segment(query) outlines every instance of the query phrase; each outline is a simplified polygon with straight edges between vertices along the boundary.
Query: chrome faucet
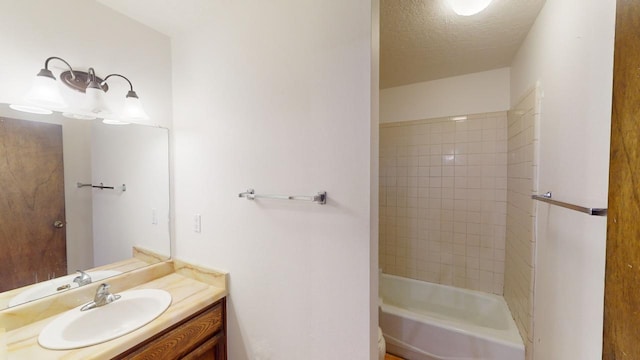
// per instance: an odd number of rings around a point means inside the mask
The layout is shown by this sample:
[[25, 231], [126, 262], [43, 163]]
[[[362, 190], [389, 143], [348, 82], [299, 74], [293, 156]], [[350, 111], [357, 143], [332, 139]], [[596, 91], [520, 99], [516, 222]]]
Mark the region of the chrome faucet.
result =
[[80, 273], [80, 275], [74, 278], [73, 281], [73, 282], [78, 284], [79, 286], [83, 286], [91, 283], [92, 281], [91, 277], [86, 273], [85, 272], [80, 270], [76, 270], [76, 272]]
[[104, 283], [97, 288], [95, 296], [93, 301], [83, 306], [80, 310], [84, 311], [98, 307], [104, 306], [117, 300], [121, 297], [120, 295], [109, 293], [110, 284]]

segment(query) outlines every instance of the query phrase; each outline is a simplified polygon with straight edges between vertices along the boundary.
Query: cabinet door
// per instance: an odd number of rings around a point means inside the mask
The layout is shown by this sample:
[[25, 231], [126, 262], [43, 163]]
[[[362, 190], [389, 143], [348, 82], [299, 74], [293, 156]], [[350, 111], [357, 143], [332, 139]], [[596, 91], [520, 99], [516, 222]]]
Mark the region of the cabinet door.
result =
[[190, 353], [183, 357], [183, 360], [221, 360], [226, 359], [225, 354], [226, 349], [225, 348], [224, 336], [222, 334], [218, 334], [212, 338], [207, 341], [199, 347], [195, 349]]
[[[133, 360], [171, 360], [184, 358], [210, 342], [217, 348], [221, 347], [224, 348], [224, 342], [225, 338], [224, 331], [224, 318], [225, 306], [224, 299], [211, 307], [183, 322], [130, 349], [114, 358], [118, 360], [122, 359]], [[221, 353], [219, 349], [214, 353], [215, 357], [205, 357], [202, 359], [210, 359], [225, 360], [218, 354], [223, 353], [227, 349], [223, 349]]]

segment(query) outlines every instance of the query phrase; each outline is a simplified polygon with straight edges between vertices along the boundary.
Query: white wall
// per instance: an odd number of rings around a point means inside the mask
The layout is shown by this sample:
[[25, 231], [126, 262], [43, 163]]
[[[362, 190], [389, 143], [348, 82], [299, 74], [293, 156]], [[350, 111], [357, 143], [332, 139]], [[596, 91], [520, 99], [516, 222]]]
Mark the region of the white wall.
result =
[[538, 162], [540, 105], [538, 88], [534, 88], [508, 113], [507, 186], [507, 210], [505, 260], [504, 267], [504, 297], [507, 303], [525, 344], [525, 354], [527, 360], [533, 359], [533, 344], [534, 334], [533, 330], [535, 257], [536, 244], [534, 235], [535, 215], [535, 207], [536, 203], [531, 197], [531, 193], [538, 193], [538, 182], [536, 178]]
[[[372, 84], [371, 2], [366, 0], [331, 1], [219, 2], [193, 1], [200, 11], [192, 29], [173, 37], [175, 174], [176, 256], [186, 261], [230, 271], [230, 295], [228, 305], [229, 359], [254, 359], [258, 360], [373, 359], [373, 330], [377, 327], [376, 299], [372, 297], [372, 257], [377, 257], [377, 242], [370, 240], [372, 224], [372, 179], [372, 148], [373, 93], [377, 84]], [[321, 190], [328, 191], [328, 205], [270, 200], [247, 201], [237, 195], [251, 186], [261, 193], [309, 195]], [[202, 216], [202, 233], [194, 233], [191, 220], [196, 212]]]
[[[0, 60], [0, 103], [18, 102], [31, 85], [36, 73], [42, 68], [47, 57], [60, 56], [79, 69], [86, 71], [89, 66], [94, 67], [99, 77], [116, 72], [129, 77], [153, 121], [166, 127], [171, 126], [171, 66], [169, 38], [93, 1], [71, 0], [3, 0], [0, 4], [0, 45], [3, 50]], [[81, 243], [91, 235], [91, 206], [89, 189], [75, 189], [75, 182], [90, 178], [90, 172], [71, 165], [71, 161], [89, 163], [91, 154], [87, 151], [78, 153], [78, 149], [88, 149], [89, 128], [62, 126], [65, 145], [65, 182], [67, 209], [67, 233], [70, 238], [68, 253], [70, 270], [91, 266], [92, 258], [79, 260], [81, 254], [91, 254], [92, 250], [88, 243]], [[110, 82], [109, 100], [117, 107], [124, 98], [128, 86], [124, 80], [116, 78]], [[14, 112], [11, 117], [28, 118], [46, 121], [53, 118]], [[62, 62], [52, 61], [50, 67], [56, 77], [65, 70]], [[62, 86], [63, 94], [72, 100], [79, 95]]]
[[[169, 199], [169, 134], [167, 129], [140, 125], [115, 126], [94, 122], [91, 131], [91, 153], [92, 183], [112, 186], [116, 189], [83, 189], [88, 193], [93, 193], [93, 218], [94, 266], [100, 266], [131, 257], [133, 246], [152, 251], [168, 258], [170, 254]], [[122, 184], [126, 185], [126, 191], [123, 190]]]
[[[607, 202], [609, 140], [610, 128], [615, 4], [615, 0], [548, 0], [523, 45], [516, 55], [511, 68], [511, 98], [514, 106], [539, 79], [543, 93], [541, 112], [539, 186], [540, 191], [552, 191], [555, 199], [592, 207], [605, 207]], [[537, 203], [537, 247], [534, 321], [534, 359], [601, 359], [606, 227], [606, 218], [592, 217], [569, 210]]]
[[510, 95], [509, 91], [510, 71], [509, 67], [499, 69], [413, 84], [380, 90], [380, 123], [437, 118], [449, 116], [490, 112], [505, 111], [509, 109]]

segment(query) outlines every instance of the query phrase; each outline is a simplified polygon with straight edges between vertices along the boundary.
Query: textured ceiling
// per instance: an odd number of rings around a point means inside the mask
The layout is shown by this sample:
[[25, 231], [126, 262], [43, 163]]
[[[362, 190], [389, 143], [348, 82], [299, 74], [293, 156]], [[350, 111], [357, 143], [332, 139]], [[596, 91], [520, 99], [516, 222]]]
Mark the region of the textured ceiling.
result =
[[531, 27], [545, 0], [495, 0], [481, 13], [468, 17], [456, 15], [448, 6], [444, 0], [381, 0], [380, 88], [386, 88], [488, 70], [509, 66], [517, 50]]
[[[380, 87], [386, 88], [509, 66], [515, 53], [531, 27], [545, 0], [495, 0], [481, 13], [468, 17], [456, 15], [443, 0], [381, 0], [381, 20]], [[201, 17], [203, 8], [212, 6], [212, 0], [135, 0], [96, 0], [101, 3], [170, 36], [175, 36], [188, 29], [196, 27], [208, 19]]]

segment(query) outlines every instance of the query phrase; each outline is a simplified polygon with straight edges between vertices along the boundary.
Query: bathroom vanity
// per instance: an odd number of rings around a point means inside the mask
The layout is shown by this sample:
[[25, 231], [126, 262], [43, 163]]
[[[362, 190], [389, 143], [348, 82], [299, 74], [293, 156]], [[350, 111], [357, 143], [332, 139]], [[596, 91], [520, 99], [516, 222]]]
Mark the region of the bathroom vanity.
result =
[[95, 283], [0, 311], [0, 359], [5, 351], [10, 359], [214, 359], [226, 359], [226, 314], [227, 274], [197, 267], [175, 260], [169, 260], [107, 279], [113, 294], [128, 290], [151, 289], [163, 289], [171, 295], [171, 304], [159, 317], [142, 327], [118, 338], [94, 345], [70, 350], [49, 350], [39, 345], [38, 337], [43, 328], [59, 315], [91, 300], [99, 284]]
[[226, 331], [225, 324], [226, 302], [224, 298], [194, 314], [186, 319], [145, 341], [118, 355], [113, 359], [188, 359], [192, 360], [201, 359], [210, 359], [219, 360], [226, 359]]

